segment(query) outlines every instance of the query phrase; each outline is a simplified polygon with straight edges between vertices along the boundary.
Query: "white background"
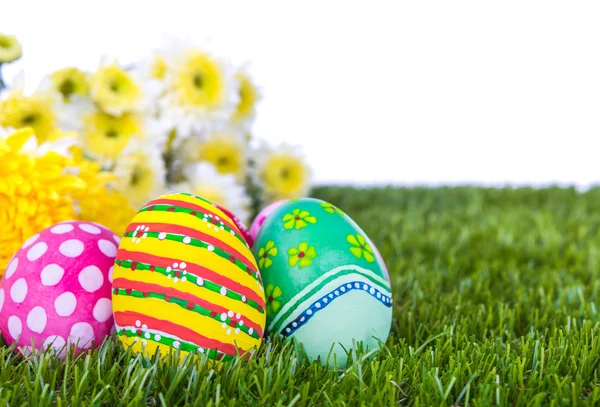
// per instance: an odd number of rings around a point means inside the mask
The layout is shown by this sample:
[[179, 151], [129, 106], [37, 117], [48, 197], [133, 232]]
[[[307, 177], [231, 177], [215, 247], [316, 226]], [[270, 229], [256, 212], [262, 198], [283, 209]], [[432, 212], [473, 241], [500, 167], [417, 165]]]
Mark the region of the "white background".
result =
[[255, 126], [257, 136], [276, 143], [283, 141], [301, 145], [319, 183], [466, 184], [573, 184], [583, 188], [600, 180], [600, 3], [589, 1], [440, 1], [390, 2], [312, 1], [292, 2], [272, 1], [132, 1], [0, 0], [0, 31], [17, 35], [24, 46], [24, 59], [6, 72], [9, 78], [18, 69], [25, 69], [29, 81], [37, 82], [45, 73], [71, 64], [93, 71], [102, 54], [112, 55], [127, 63], [147, 54], [166, 34], [215, 39], [223, 53], [238, 62], [251, 60], [251, 72], [264, 91]]

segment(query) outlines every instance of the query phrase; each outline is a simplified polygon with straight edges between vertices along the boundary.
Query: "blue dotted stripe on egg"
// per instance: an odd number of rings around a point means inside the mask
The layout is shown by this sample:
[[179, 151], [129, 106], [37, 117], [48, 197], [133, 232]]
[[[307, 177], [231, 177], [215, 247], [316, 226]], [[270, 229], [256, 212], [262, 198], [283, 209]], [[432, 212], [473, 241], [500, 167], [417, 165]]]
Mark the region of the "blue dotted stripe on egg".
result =
[[318, 311], [323, 309], [335, 299], [353, 290], [362, 290], [369, 294], [385, 306], [390, 307], [392, 306], [392, 301], [391, 297], [385, 294], [372, 285], [362, 282], [357, 281], [345, 283], [313, 303], [295, 319], [284, 327], [281, 332], [283, 336], [287, 337], [291, 335], [302, 326], [308, 322]]

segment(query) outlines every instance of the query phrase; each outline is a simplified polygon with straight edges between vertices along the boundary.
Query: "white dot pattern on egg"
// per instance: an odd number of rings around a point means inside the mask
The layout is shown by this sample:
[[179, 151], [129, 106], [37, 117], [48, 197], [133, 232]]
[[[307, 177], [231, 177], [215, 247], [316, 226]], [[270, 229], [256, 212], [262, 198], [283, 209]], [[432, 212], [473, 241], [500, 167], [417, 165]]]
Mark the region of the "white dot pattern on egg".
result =
[[32, 340], [36, 349], [51, 348], [64, 354], [64, 346], [75, 346], [77, 351], [98, 346], [110, 332], [114, 325], [112, 314], [111, 291], [111, 281], [118, 237], [110, 230], [96, 223], [76, 221], [66, 221], [53, 226], [29, 238], [9, 262], [0, 284], [0, 331], [7, 345], [17, 342], [17, 349], [31, 349]]

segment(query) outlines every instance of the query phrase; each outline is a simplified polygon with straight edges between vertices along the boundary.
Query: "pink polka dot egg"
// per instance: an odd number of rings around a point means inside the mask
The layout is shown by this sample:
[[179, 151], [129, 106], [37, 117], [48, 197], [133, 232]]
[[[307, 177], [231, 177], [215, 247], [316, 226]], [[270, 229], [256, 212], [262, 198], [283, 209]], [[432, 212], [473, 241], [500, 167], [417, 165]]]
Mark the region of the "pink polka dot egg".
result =
[[248, 233], [252, 242], [255, 241], [262, 226], [266, 219], [277, 209], [284, 204], [290, 200], [287, 199], [277, 201], [273, 202], [262, 209], [257, 215], [254, 219], [251, 225]]
[[15, 349], [25, 354], [31, 353], [33, 349], [44, 350], [49, 347], [63, 355], [67, 347], [73, 347], [76, 353], [100, 345], [113, 327], [111, 292], [113, 266], [120, 238], [105, 227], [96, 223], [77, 221], [65, 221], [50, 227], [28, 239], [10, 260], [0, 283], [0, 329], [3, 339], [8, 345], [17, 344]]

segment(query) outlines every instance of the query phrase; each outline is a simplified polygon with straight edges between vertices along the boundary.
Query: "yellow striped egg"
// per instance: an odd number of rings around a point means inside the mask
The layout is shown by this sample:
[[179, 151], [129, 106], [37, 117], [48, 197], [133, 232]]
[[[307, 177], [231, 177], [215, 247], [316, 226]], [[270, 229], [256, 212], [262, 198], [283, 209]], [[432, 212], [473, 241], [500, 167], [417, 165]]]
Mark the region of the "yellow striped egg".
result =
[[210, 359], [224, 361], [231, 359], [237, 352], [247, 356], [260, 345], [266, 323], [265, 298], [260, 274], [253, 256], [240, 231], [229, 217], [209, 201], [189, 194], [179, 193], [163, 195], [149, 202], [134, 216], [120, 243], [115, 262], [112, 285], [113, 312], [118, 336], [125, 345], [135, 351], [145, 351], [151, 355], [159, 349], [162, 356], [178, 348], [182, 359], [189, 353], [208, 354]]

